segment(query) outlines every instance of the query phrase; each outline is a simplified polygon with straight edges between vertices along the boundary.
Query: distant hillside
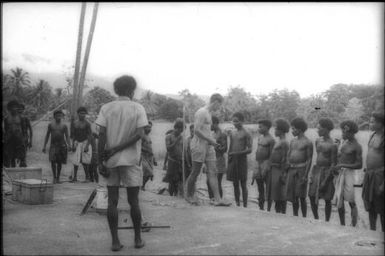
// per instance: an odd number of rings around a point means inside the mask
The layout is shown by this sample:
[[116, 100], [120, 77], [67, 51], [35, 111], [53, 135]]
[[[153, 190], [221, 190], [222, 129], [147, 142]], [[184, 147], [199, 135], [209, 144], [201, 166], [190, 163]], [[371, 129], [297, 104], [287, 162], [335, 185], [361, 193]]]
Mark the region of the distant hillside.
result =
[[[165, 94], [165, 96], [178, 100], [182, 100], [182, 97], [180, 95], [176, 94]], [[209, 100], [210, 96], [204, 95], [198, 95], [198, 97], [199, 97], [204, 101], [207, 103]]]

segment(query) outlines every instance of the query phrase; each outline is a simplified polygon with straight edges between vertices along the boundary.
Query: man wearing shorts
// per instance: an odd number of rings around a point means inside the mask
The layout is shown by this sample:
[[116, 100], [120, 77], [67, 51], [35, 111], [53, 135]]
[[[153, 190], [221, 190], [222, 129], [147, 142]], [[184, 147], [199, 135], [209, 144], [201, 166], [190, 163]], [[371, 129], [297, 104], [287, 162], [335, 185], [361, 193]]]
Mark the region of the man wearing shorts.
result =
[[136, 87], [136, 82], [133, 77], [124, 75], [115, 80], [114, 85], [114, 90], [118, 97], [115, 101], [103, 105], [97, 118], [96, 123], [100, 128], [99, 132], [98, 153], [98, 162], [100, 174], [106, 177], [108, 194], [108, 204], [107, 217], [112, 238], [112, 251], [117, 251], [121, 250], [123, 246], [118, 237], [118, 212], [117, 208], [119, 196], [119, 185], [126, 187], [128, 203], [130, 204], [130, 213], [135, 233], [135, 248], [140, 248], [144, 246], [144, 242], [141, 238], [141, 214], [138, 197], [139, 189], [142, 185], [143, 174], [139, 163], [141, 151], [141, 140], [144, 136], [144, 127], [148, 125], [148, 121], [143, 106], [136, 102], [132, 101]]
[[192, 204], [198, 204], [197, 198], [194, 198], [195, 188], [195, 184], [204, 162], [207, 168], [207, 175], [210, 186], [214, 194], [214, 199], [212, 203], [217, 206], [229, 206], [230, 204], [223, 201], [220, 197], [216, 172], [216, 160], [215, 149], [218, 145], [211, 132], [212, 118], [211, 113], [219, 110], [223, 103], [223, 97], [219, 94], [214, 94], [210, 97], [210, 101], [208, 105], [199, 109], [195, 114], [194, 119], [194, 136], [191, 141], [192, 171], [186, 182], [186, 200]]

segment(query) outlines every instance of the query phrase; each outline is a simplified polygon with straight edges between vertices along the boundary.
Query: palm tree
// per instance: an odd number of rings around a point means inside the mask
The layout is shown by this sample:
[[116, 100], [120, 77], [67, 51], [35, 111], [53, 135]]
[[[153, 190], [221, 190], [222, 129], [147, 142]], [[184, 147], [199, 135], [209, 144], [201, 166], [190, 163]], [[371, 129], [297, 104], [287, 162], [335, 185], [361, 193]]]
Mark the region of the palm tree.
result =
[[142, 104], [145, 109], [146, 113], [151, 117], [154, 117], [157, 111], [157, 106], [154, 101], [153, 96], [154, 98], [154, 94], [152, 91], [148, 90], [144, 93], [144, 94], [142, 98], [140, 99], [140, 103]]
[[35, 85], [31, 91], [30, 95], [28, 95], [32, 105], [37, 108], [39, 112], [45, 107], [49, 105], [49, 104], [52, 99], [52, 91], [50, 86], [47, 81], [43, 80], [39, 80], [36, 85]]
[[22, 68], [16, 67], [16, 69], [11, 69], [11, 75], [8, 76], [9, 82], [7, 83], [9, 92], [10, 94], [15, 96], [19, 98], [23, 98], [24, 94], [24, 88], [30, 86], [31, 81], [30, 80], [29, 74], [28, 72], [24, 72]]

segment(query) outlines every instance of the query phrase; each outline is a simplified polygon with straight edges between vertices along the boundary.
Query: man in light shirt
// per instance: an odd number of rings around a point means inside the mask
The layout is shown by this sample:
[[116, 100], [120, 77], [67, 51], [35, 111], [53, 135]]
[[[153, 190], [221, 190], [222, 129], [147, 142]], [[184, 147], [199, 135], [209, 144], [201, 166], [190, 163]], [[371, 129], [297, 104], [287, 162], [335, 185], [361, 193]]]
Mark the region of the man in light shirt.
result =
[[100, 128], [99, 132], [98, 153], [98, 164], [100, 174], [106, 177], [108, 194], [108, 205], [107, 216], [112, 238], [112, 251], [117, 251], [121, 250], [123, 246], [118, 237], [118, 213], [117, 206], [119, 198], [119, 186], [121, 185], [127, 188], [127, 198], [130, 205], [130, 212], [135, 233], [135, 248], [140, 248], [144, 246], [144, 242], [141, 238], [141, 214], [138, 197], [139, 189], [142, 184], [143, 175], [142, 170], [139, 164], [141, 149], [141, 140], [144, 136], [144, 128], [148, 123], [147, 117], [143, 106], [136, 102], [132, 101], [136, 87], [136, 82], [134, 78], [130, 76], [122, 76], [115, 80], [114, 85], [114, 91], [119, 97], [114, 101], [103, 105], [97, 118], [96, 123]]
[[203, 164], [205, 164], [207, 168], [207, 175], [209, 183], [214, 195], [214, 200], [210, 202], [216, 206], [229, 206], [231, 203], [224, 202], [221, 198], [219, 193], [218, 182], [216, 172], [216, 162], [215, 147], [219, 147], [211, 132], [212, 118], [211, 114], [221, 108], [224, 99], [220, 94], [216, 93], [210, 97], [210, 101], [208, 105], [199, 109], [195, 114], [194, 119], [194, 136], [191, 141], [192, 171], [186, 182], [187, 186], [186, 200], [190, 203], [195, 205], [199, 204], [197, 200], [194, 196], [195, 190], [195, 184]]

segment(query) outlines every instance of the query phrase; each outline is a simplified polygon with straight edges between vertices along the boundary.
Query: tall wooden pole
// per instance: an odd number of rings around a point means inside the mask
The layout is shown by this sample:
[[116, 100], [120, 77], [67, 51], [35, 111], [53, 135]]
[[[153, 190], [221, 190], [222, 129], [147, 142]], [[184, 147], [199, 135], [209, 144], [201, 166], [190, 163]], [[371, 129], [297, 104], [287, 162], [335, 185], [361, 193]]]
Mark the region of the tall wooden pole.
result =
[[88, 36], [86, 49], [84, 59], [82, 64], [82, 68], [80, 76], [79, 84], [78, 99], [79, 104], [83, 103], [82, 102], [82, 97], [86, 72], [89, 56], [92, 43], [93, 36], [95, 28], [98, 9], [98, 7], [99, 3], [95, 3], [94, 6], [93, 13], [90, 30]]
[[74, 75], [72, 83], [73, 87], [73, 100], [71, 112], [71, 117], [74, 118], [75, 116], [76, 111], [79, 105], [78, 98], [77, 94], [78, 96], [79, 73], [81, 56], [82, 46], [83, 31], [84, 25], [84, 20], [86, 8], [86, 3], [83, 2], [81, 8], [81, 12], [79, 25], [78, 36], [77, 48]]

